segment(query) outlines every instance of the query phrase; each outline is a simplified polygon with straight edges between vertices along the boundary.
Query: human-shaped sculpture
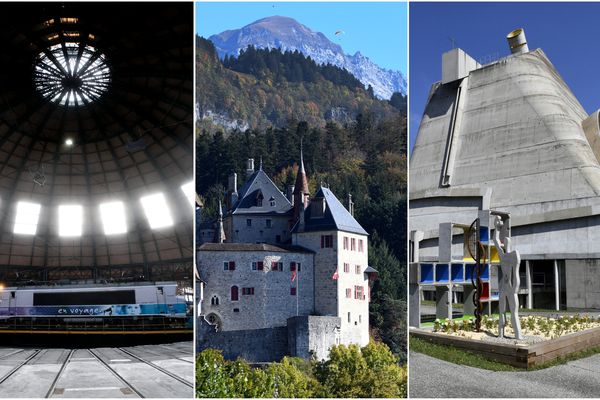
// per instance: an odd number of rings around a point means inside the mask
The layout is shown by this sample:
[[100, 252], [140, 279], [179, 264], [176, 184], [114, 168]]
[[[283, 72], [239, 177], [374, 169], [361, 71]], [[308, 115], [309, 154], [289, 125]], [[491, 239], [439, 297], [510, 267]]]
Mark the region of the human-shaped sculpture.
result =
[[[506, 322], [506, 304], [511, 314], [512, 325], [516, 339], [522, 339], [520, 323], [518, 313], [519, 303], [518, 296], [518, 292], [520, 284], [519, 270], [520, 264], [520, 255], [517, 249], [512, 251], [511, 244], [511, 240], [508, 236], [508, 228], [502, 220], [500, 216], [496, 216], [494, 223], [495, 227], [494, 238], [494, 243], [500, 258], [501, 279], [499, 283], [499, 337], [503, 339]], [[503, 243], [499, 242], [502, 235]]]

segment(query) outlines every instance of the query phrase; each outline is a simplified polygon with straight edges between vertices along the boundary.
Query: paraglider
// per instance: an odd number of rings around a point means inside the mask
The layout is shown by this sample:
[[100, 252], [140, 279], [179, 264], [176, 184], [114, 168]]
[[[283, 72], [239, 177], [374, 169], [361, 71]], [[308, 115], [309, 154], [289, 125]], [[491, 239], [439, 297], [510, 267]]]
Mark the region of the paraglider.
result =
[[346, 33], [342, 30], [338, 30], [335, 32], [335, 36], [339, 36], [344, 34]]

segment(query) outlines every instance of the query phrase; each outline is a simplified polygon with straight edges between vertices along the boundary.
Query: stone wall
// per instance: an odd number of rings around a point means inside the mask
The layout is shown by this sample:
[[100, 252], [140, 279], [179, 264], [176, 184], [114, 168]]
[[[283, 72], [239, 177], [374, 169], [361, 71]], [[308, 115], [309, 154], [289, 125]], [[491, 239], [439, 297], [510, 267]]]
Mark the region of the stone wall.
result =
[[600, 309], [600, 259], [588, 259], [584, 260], [565, 260], [567, 307], [570, 308]]
[[229, 360], [234, 360], [240, 357], [251, 363], [279, 361], [288, 354], [288, 335], [287, 327], [283, 327], [249, 330], [225, 331], [215, 332], [213, 328], [205, 323], [203, 329], [201, 324], [197, 330], [198, 336], [197, 349], [199, 352], [209, 348], [221, 350], [224, 357]]
[[[314, 312], [314, 292], [313, 253], [255, 251], [199, 251], [197, 260], [201, 279], [205, 282], [202, 314], [209, 319], [212, 313], [220, 322], [220, 331], [233, 331], [279, 327], [284, 327], [288, 318], [297, 315], [308, 315]], [[296, 279], [292, 282], [292, 273], [289, 265], [293, 262], [302, 264]], [[224, 270], [223, 262], [235, 261], [235, 271]], [[283, 262], [283, 271], [275, 271], [271, 269], [272, 262]], [[234, 285], [238, 287], [238, 301], [231, 300], [231, 289]], [[262, 261], [264, 266], [263, 270], [252, 270], [252, 263]], [[249, 295], [243, 294], [243, 288], [253, 288], [255, 294]], [[291, 295], [291, 288], [296, 288], [297, 295]], [[218, 298], [218, 304], [213, 304], [212, 298]]]
[[[290, 219], [290, 215], [247, 215], [241, 214], [227, 217], [227, 224], [228, 230], [227, 241], [233, 243], [265, 243], [276, 244], [283, 243], [290, 238], [289, 227]], [[247, 226], [247, 219], [251, 220], [251, 226]], [[271, 226], [267, 227], [267, 220], [271, 220]], [[276, 241], [278, 234], [280, 237], [280, 242]]]
[[340, 334], [341, 320], [339, 317], [317, 316], [301, 316], [288, 319], [288, 351], [289, 355], [309, 359], [313, 354], [318, 360], [329, 359], [329, 349], [334, 345], [340, 344]]

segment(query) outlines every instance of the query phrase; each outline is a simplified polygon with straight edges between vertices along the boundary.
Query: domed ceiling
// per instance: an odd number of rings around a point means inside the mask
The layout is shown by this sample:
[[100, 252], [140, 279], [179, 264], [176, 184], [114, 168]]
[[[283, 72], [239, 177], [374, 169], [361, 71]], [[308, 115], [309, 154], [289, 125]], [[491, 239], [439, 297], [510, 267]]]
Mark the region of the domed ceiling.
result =
[[62, 267], [75, 266], [90, 267], [158, 263], [192, 259], [192, 215], [191, 195], [181, 188], [193, 180], [193, 3], [44, 3], [4, 4], [0, 9], [0, 266]]

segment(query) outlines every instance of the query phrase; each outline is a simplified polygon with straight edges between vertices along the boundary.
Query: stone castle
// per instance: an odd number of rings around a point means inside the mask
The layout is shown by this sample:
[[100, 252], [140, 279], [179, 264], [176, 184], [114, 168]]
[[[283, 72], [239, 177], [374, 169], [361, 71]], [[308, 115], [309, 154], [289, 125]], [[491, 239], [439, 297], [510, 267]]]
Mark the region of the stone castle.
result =
[[301, 159], [295, 185], [287, 189], [286, 197], [261, 168], [255, 171], [253, 159], [247, 160], [246, 183], [238, 190], [236, 173], [230, 176], [224, 211], [222, 206], [217, 222], [200, 223], [197, 237], [199, 244], [197, 262], [200, 296], [197, 341], [198, 350], [213, 348], [222, 350], [225, 357], [233, 359], [239, 356], [251, 362], [277, 361], [286, 355], [326, 359], [331, 346], [338, 344], [367, 344], [369, 340], [369, 320], [370, 282], [376, 278], [377, 271], [368, 266], [368, 234], [353, 217], [353, 205], [350, 197], [347, 210], [328, 188], [320, 187], [311, 199], [301, 151]]

